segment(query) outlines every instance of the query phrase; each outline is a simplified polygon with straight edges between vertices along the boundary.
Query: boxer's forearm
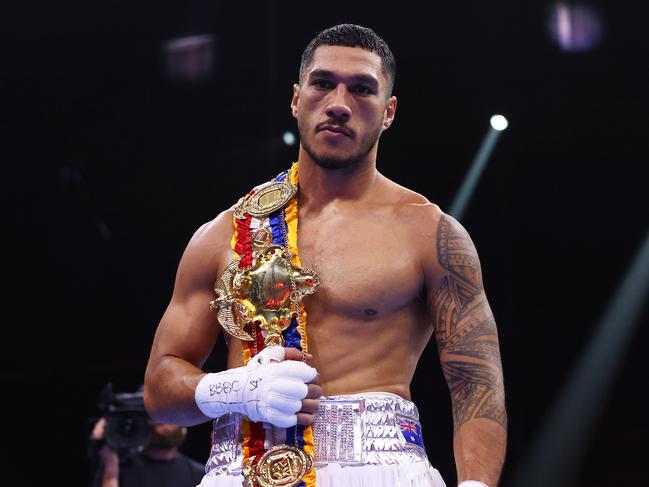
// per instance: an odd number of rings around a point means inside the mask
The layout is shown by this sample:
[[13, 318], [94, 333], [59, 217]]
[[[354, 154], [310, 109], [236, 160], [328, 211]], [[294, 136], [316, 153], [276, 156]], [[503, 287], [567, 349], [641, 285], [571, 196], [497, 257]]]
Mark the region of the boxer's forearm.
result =
[[490, 334], [492, 328], [487, 320], [476, 320], [476, 324], [473, 328], [477, 339], [470, 334], [445, 347], [441, 355], [442, 365], [451, 395], [454, 427], [454, 451], [459, 482], [471, 480], [484, 482], [489, 487], [496, 487], [503, 465], [506, 447], [507, 421], [504, 387], [496, 333]]
[[445, 368], [451, 391], [454, 426], [454, 452], [458, 477], [458, 482], [469, 480], [484, 482], [489, 487], [497, 487], [505, 457], [507, 434], [507, 418], [502, 377], [499, 360], [483, 361], [477, 360], [471, 361], [463, 360], [459, 359], [445, 361]]
[[490, 419], [478, 418], [465, 422], [456, 432], [454, 436], [454, 452], [458, 479], [458, 483], [467, 480], [475, 480], [483, 482], [490, 487], [497, 487], [504, 461], [506, 449], [506, 430], [503, 424]]
[[186, 361], [174, 356], [165, 356], [152, 363], [150, 362], [145, 375], [144, 390], [144, 400], [147, 411], [154, 420], [166, 423], [172, 423], [184, 426], [191, 426], [205, 422], [209, 419], [200, 411], [195, 402], [195, 389], [200, 380], [205, 374], [202, 370], [194, 366]]
[[267, 347], [250, 360], [247, 365], [215, 373], [206, 374], [186, 361], [176, 357], [168, 356], [157, 362], [150, 362], [145, 379], [145, 405], [150, 416], [156, 421], [174, 423], [185, 426], [191, 426], [228, 413], [241, 413], [253, 421], [269, 423], [284, 428], [294, 426], [298, 420], [298, 412], [302, 411], [303, 401], [310, 392], [309, 384], [317, 378], [317, 371], [301, 360], [290, 360], [295, 358], [306, 359], [310, 357], [294, 349], [287, 349], [277, 346]]

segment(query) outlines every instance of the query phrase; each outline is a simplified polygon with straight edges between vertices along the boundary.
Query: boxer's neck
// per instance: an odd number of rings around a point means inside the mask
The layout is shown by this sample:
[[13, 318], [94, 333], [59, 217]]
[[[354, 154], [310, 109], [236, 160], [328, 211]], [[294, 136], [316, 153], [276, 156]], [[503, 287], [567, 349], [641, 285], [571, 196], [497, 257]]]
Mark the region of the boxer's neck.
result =
[[300, 154], [298, 174], [299, 186], [299, 195], [301, 208], [305, 210], [318, 208], [322, 208], [333, 202], [344, 203], [353, 203], [362, 200], [370, 195], [374, 186], [379, 179], [380, 175], [376, 169], [376, 162], [374, 157], [369, 157], [365, 160], [359, 161], [346, 168], [338, 169], [326, 169], [316, 164], [309, 156], [304, 157]]

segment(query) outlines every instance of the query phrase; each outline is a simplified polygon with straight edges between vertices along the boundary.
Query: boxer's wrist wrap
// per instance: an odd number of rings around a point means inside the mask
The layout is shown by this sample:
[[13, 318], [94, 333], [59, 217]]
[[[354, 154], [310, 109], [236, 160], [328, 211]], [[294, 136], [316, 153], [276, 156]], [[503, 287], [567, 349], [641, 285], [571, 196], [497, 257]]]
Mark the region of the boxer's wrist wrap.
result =
[[202, 413], [211, 418], [217, 418], [229, 412], [245, 413], [243, 393], [244, 387], [248, 384], [248, 380], [250, 372], [246, 367], [241, 367], [217, 373], [210, 373], [205, 375], [198, 384], [195, 393], [195, 399], [198, 406]]
[[471, 480], [467, 480], [462, 482], [457, 486], [460, 487], [489, 487], [488, 485], [480, 481]]
[[202, 413], [211, 418], [216, 418], [230, 412], [241, 413], [253, 421], [263, 421], [283, 428], [296, 425], [297, 420], [296, 414], [301, 408], [301, 400], [306, 397], [308, 390], [306, 383], [314, 379], [317, 374], [316, 370], [302, 362], [294, 361], [283, 361], [285, 350], [281, 347], [268, 347], [257, 355], [245, 366], [217, 373], [206, 374], [197, 385], [195, 393], [195, 401]]

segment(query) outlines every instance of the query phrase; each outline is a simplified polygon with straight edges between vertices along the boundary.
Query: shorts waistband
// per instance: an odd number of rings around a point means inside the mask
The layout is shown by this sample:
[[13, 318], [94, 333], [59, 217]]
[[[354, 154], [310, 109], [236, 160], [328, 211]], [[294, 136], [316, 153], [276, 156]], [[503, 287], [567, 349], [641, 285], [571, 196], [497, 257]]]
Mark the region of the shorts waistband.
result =
[[[378, 465], [411, 463], [427, 460], [417, 408], [415, 404], [392, 393], [369, 392], [363, 393], [321, 397], [313, 428], [315, 449], [315, 467], [332, 463], [347, 465]], [[229, 414], [216, 419], [213, 424], [212, 447], [206, 468], [209, 475], [240, 474], [242, 456], [240, 430], [241, 415]]]

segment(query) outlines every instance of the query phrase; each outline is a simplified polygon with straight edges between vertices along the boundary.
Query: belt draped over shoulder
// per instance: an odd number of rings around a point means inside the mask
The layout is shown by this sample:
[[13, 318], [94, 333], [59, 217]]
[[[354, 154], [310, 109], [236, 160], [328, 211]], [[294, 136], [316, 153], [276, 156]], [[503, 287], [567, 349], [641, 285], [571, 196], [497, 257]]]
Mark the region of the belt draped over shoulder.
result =
[[[296, 188], [298, 184], [298, 164], [294, 163], [290, 169], [279, 174], [272, 182], [259, 186], [241, 199], [234, 217], [234, 231], [231, 244], [234, 253], [232, 263], [238, 262], [239, 269], [250, 267], [261, 254], [257, 251], [256, 242], [273, 239], [265, 245], [279, 246], [287, 250], [287, 256], [290, 260], [289, 273], [294, 269], [302, 270], [297, 245], [298, 219], [298, 202], [295, 194], [281, 207], [266, 215], [258, 213], [254, 216], [247, 209], [253, 206], [245, 203], [257, 194], [256, 200], [261, 206], [273, 198], [264, 199], [263, 189], [276, 183], [289, 183]], [[275, 323], [285, 321], [284, 325], [274, 332], [277, 336], [274, 344], [283, 344], [287, 347], [293, 347], [306, 353], [308, 349], [306, 328], [307, 316], [302, 299], [295, 299], [291, 293], [292, 311], [288, 319], [283, 315], [271, 314]], [[253, 468], [268, 451], [265, 447], [266, 433], [263, 423], [253, 422], [244, 417], [241, 424], [243, 464]], [[299, 449], [308, 454], [311, 460], [314, 456], [313, 426], [296, 425], [285, 430], [286, 443]], [[241, 340], [244, 365], [268, 344], [269, 336], [268, 329], [260, 326], [249, 326], [249, 333], [255, 339], [251, 340]], [[296, 285], [306, 286], [305, 294], [313, 292], [318, 283], [316, 273], [306, 272], [296, 277], [303, 279]], [[316, 487], [316, 470], [309, 465], [309, 470], [296, 485], [300, 487]], [[257, 480], [247, 478], [248, 485], [257, 487]], [[292, 292], [296, 292], [295, 274], [290, 280], [293, 288]], [[271, 485], [289, 485], [281, 483]]]

